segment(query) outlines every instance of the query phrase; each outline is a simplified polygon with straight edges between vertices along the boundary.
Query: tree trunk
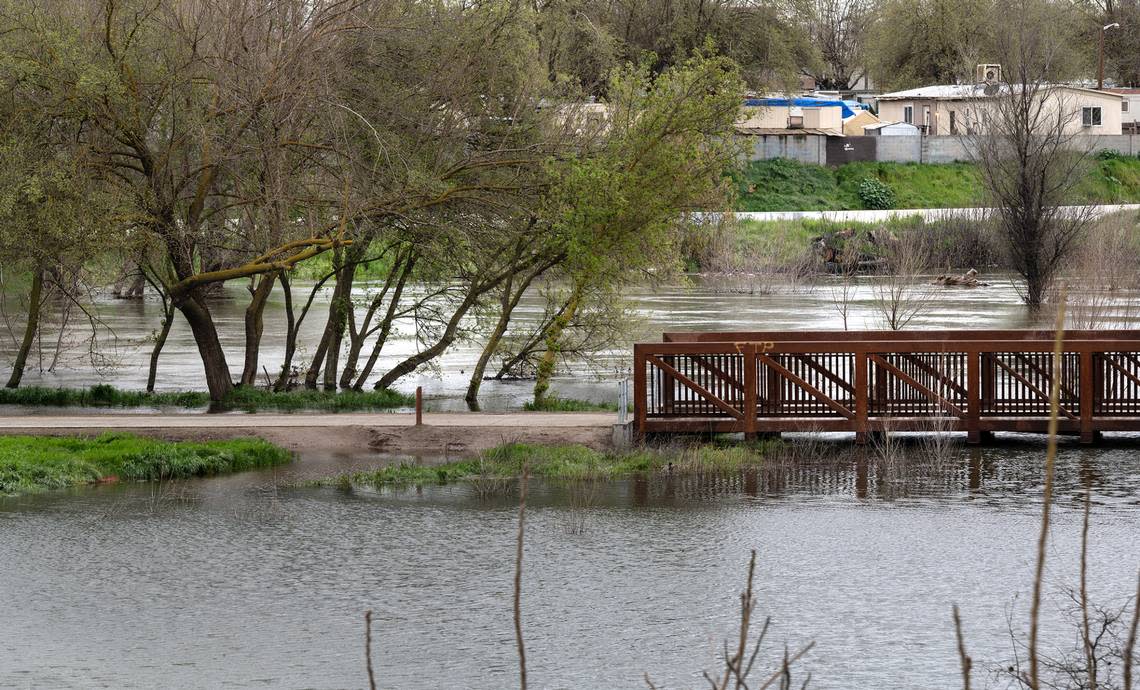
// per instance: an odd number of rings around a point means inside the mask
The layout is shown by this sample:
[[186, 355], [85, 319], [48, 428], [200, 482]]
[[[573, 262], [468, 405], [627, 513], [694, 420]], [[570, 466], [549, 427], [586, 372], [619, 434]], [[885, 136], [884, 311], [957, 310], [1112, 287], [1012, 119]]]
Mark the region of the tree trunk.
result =
[[155, 388], [158, 360], [166, 341], [172, 325], [175, 310], [172, 304], [168, 300], [164, 300], [164, 317], [161, 330], [157, 336], [155, 343], [150, 356], [147, 382], [146, 389], [147, 393], [153, 393]]
[[330, 305], [330, 321], [334, 329], [330, 332], [325, 362], [323, 388], [327, 391], [335, 391], [337, 387], [337, 376], [339, 369], [339, 358], [347, 323], [349, 318], [354, 318], [351, 294], [357, 262], [351, 257], [338, 278], [337, 289], [340, 293], [339, 300], [334, 292], [334, 305]]
[[353, 390], [362, 390], [364, 384], [374, 368], [382, 349], [390, 333], [398, 311], [398, 307], [407, 281], [413, 270], [416, 262], [416, 258], [413, 254], [404, 265], [394, 291], [390, 299], [388, 308], [380, 327], [380, 333], [365, 366], [352, 386]]
[[479, 296], [484, 293], [487, 289], [477, 289], [473, 286], [463, 302], [459, 305], [446, 326], [443, 334], [437, 342], [430, 347], [404, 360], [384, 375], [374, 386], [376, 390], [388, 388], [400, 378], [409, 373], [413, 372], [418, 366], [435, 358], [454, 342], [458, 334], [458, 329], [462, 319], [478, 300]]
[[[478, 411], [478, 394], [487, 365], [500, 343], [508, 327], [513, 309], [517, 305], [518, 299], [513, 294], [513, 276], [507, 278], [503, 288], [500, 307], [500, 314], [495, 326], [488, 338], [473, 370], [465, 396], [465, 400], [472, 411]], [[519, 297], [525, 289], [525, 287], [519, 290]]]
[[[337, 349], [339, 349], [340, 336], [335, 333], [343, 334], [345, 322], [345, 304], [350, 296], [352, 279], [355, 269], [354, 265], [345, 266], [341, 254], [334, 256], [334, 270], [336, 277], [336, 282], [328, 311], [325, 327], [305, 378], [305, 385], [307, 389], [315, 390], [322, 371], [322, 366], [327, 367], [330, 362], [335, 369], [337, 357], [329, 354], [335, 340]], [[335, 385], [335, 370], [332, 379]], [[326, 385], [328, 379], [326, 374]]]
[[26, 365], [27, 357], [33, 344], [38, 328], [40, 317], [41, 301], [44, 279], [45, 267], [41, 264], [37, 264], [35, 268], [29, 298], [29, 310], [24, 335], [16, 357], [10, 377], [6, 385], [7, 388], [18, 388]]
[[[407, 276], [404, 267], [405, 257], [402, 251], [397, 253], [396, 260], [385, 281], [382, 290], [372, 298], [358, 329], [355, 324], [354, 314], [350, 312], [348, 321], [350, 343], [338, 384], [341, 389], [347, 389], [352, 388], [352, 383], [357, 374], [357, 366], [363, 346], [368, 336], [377, 329], [371, 329], [372, 320], [375, 316], [376, 312], [383, 303], [398, 276]], [[398, 304], [399, 294], [394, 298]], [[389, 308], [390, 313], [394, 310]], [[377, 328], [382, 328], [383, 324]]]
[[251, 301], [246, 310], [244, 318], [245, 332], [245, 346], [244, 363], [240, 381], [240, 385], [249, 386], [254, 384], [258, 373], [259, 351], [260, 343], [264, 329], [263, 314], [277, 276], [276, 272], [260, 275], [256, 287], [252, 291]]
[[576, 284], [563, 312], [553, 322], [546, 335], [546, 349], [537, 368], [534, 390], [534, 405], [539, 408], [546, 398], [550, 386], [550, 382], [555, 370], [560, 340], [567, 325], [573, 320], [580, 305], [582, 288]]
[[293, 312], [291, 285], [289, 281], [287, 272], [282, 272], [280, 279], [284, 296], [287, 327], [284, 356], [280, 373], [273, 385], [274, 392], [281, 392], [287, 390], [293, 358], [296, 349], [297, 333], [297, 324]]
[[189, 294], [181, 298], [176, 306], [182, 313], [190, 326], [196, 342], [203, 365], [207, 385], [212, 401], [220, 402], [233, 390], [233, 383], [224, 352], [221, 346], [217, 330], [209, 310], [196, 289]]

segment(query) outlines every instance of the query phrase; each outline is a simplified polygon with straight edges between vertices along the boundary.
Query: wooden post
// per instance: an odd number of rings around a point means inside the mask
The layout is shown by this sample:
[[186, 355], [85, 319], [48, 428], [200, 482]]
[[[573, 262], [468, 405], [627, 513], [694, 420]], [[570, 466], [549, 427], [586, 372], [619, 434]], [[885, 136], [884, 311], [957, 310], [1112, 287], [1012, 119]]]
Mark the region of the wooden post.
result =
[[415, 415], [416, 417], [415, 426], [422, 426], [423, 406], [423, 391], [422, 386], [417, 386], [415, 397]]
[[646, 362], [643, 347], [635, 344], [634, 349], [633, 374], [633, 386], [635, 421], [636, 432], [639, 436], [644, 435], [647, 415]]
[[[662, 385], [660, 393], [663, 412], [667, 414], [671, 414], [675, 412], [676, 383], [674, 379], [666, 377], [662, 381]], [[670, 356], [663, 356], [661, 359], [670, 366], [676, 368], [676, 357]]]
[[967, 443], [971, 445], [980, 444], [982, 439], [980, 427], [981, 399], [981, 352], [967, 352], [967, 416], [966, 420], [967, 432]]
[[1088, 349], [1080, 351], [1079, 400], [1080, 428], [1080, 443], [1085, 444], [1095, 443], [1096, 437], [1093, 427], [1094, 390], [1093, 385], [1093, 353]]
[[855, 443], [863, 446], [867, 441], [867, 432], [869, 412], [868, 387], [868, 358], [866, 352], [856, 352], [854, 363], [855, 368], [854, 377], [856, 411], [855, 422]]
[[758, 396], [758, 367], [757, 348], [755, 343], [750, 343], [745, 346], [743, 353], [744, 366], [743, 419], [745, 440], [754, 440], [757, 436]]

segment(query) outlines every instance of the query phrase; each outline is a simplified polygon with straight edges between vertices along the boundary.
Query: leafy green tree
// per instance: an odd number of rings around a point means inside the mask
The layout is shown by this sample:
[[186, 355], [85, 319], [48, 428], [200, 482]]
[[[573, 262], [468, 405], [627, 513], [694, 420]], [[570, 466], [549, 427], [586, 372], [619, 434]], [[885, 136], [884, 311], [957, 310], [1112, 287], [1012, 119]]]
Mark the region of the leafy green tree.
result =
[[564, 306], [545, 334], [545, 351], [539, 363], [534, 393], [536, 406], [543, 403], [557, 362], [563, 332], [582, 307], [584, 297], [598, 286], [619, 286], [645, 276], [651, 268], [672, 265], [676, 260], [677, 229], [681, 214], [698, 206], [709, 207], [727, 191], [724, 174], [739, 153], [729, 134], [738, 111], [743, 86], [737, 66], [727, 58], [700, 54], [653, 78], [649, 62], [621, 70], [612, 77], [609, 91], [609, 129], [598, 147], [586, 151], [558, 166], [543, 212], [551, 218], [553, 234], [564, 244], [566, 257], [559, 270], [567, 290]]

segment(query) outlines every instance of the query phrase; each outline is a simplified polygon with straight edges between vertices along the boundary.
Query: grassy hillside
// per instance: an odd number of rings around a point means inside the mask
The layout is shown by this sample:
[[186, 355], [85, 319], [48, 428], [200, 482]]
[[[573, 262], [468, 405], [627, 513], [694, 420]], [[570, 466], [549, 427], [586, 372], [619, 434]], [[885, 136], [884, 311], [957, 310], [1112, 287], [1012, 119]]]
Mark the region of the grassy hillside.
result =
[[[869, 178], [888, 186], [894, 197], [893, 208], [947, 208], [985, 205], [985, 198], [976, 168], [972, 164], [852, 163], [835, 168], [800, 163], [783, 159], [750, 162], [736, 178], [739, 194], [737, 210], [746, 211], [842, 210], [867, 208], [859, 196], [859, 185]], [[1078, 200], [1087, 203], [1140, 203], [1140, 157], [1106, 157], [1091, 161], [1088, 176], [1078, 191]]]

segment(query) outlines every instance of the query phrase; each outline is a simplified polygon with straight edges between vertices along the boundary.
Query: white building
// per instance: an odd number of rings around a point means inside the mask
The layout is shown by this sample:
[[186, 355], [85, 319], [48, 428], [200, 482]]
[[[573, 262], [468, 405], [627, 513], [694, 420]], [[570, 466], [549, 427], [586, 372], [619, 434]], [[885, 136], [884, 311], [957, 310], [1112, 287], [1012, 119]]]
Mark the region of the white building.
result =
[[1122, 96], [1121, 111], [1121, 120], [1122, 132], [1126, 134], [1140, 134], [1140, 88], [1115, 88], [1106, 90]]
[[918, 136], [920, 132], [918, 127], [912, 124], [901, 122], [883, 122], [866, 126], [863, 129], [866, 136]]

